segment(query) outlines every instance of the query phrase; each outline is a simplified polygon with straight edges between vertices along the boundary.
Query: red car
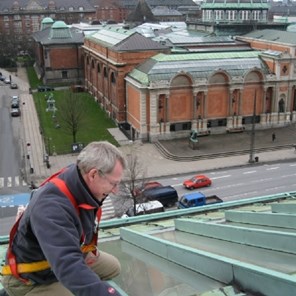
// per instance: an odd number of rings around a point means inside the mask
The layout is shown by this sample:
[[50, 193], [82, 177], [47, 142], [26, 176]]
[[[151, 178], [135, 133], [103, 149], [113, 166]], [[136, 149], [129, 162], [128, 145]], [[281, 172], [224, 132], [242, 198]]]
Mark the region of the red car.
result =
[[186, 180], [183, 182], [183, 186], [186, 188], [191, 190], [197, 188], [203, 187], [210, 186], [212, 183], [211, 179], [204, 175], [197, 175], [188, 180]]

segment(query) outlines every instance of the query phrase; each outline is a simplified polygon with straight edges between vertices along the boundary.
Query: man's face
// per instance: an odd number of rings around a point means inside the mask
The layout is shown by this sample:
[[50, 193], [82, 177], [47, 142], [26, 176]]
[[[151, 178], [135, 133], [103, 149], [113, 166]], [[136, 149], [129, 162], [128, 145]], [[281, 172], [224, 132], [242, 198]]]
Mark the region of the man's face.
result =
[[113, 170], [111, 173], [106, 174], [96, 169], [92, 169], [87, 175], [86, 182], [91, 192], [94, 196], [96, 198], [100, 201], [107, 197], [110, 193], [114, 193], [114, 194], [118, 192], [118, 188], [123, 176], [123, 168], [120, 162], [118, 161], [117, 161]]

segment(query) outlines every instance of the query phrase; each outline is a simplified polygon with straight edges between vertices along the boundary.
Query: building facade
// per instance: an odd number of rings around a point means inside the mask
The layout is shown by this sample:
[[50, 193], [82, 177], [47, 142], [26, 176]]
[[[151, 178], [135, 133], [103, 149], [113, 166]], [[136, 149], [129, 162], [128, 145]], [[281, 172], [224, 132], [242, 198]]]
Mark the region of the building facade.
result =
[[259, 22], [267, 22], [267, 17], [269, 6], [267, 0], [260, 0], [238, 1], [226, 0], [218, 1], [210, 0], [206, 0], [201, 4], [202, 14], [202, 22], [225, 22], [229, 23], [252, 22], [252, 23]]
[[4, 44], [8, 51], [6, 51], [14, 56], [21, 50], [28, 50], [32, 49], [33, 40], [31, 36], [35, 32], [39, 31], [42, 20], [46, 17], [49, 17], [55, 20], [61, 20], [68, 24], [77, 23], [83, 20], [91, 21], [91, 20], [95, 19], [95, 8], [86, 0], [78, 0], [74, 2], [59, 0], [18, 0], [14, 1], [8, 0], [0, 0], [0, 39], [2, 44]]
[[39, 77], [43, 82], [45, 84], [57, 84], [64, 85], [79, 84], [83, 83], [84, 78], [83, 53], [82, 48], [84, 40], [84, 34], [73, 28], [68, 27], [63, 21], [59, 21], [53, 22], [53, 20], [49, 18], [45, 18], [42, 23], [42, 30], [35, 32], [32, 36], [34, 40], [34, 49], [36, 58], [35, 69]]
[[89, 92], [93, 95], [95, 99], [113, 120], [119, 124], [126, 123], [126, 93], [125, 76], [139, 64], [148, 59], [159, 52], [169, 52], [168, 48], [136, 32], [131, 31], [110, 26], [107, 26], [96, 32], [85, 37], [83, 46], [84, 52], [85, 78], [85, 86]]
[[[239, 38], [240, 40], [249, 41], [251, 46], [257, 51], [203, 53], [166, 55], [160, 54], [151, 58], [145, 63], [135, 68], [126, 78], [127, 99], [127, 120], [131, 127], [133, 138], [151, 142], [161, 139], [169, 139], [186, 137], [193, 130], [197, 130], [200, 134], [236, 132], [251, 128], [254, 120], [257, 128], [267, 128], [283, 126], [296, 121], [296, 57], [296, 44], [277, 42], [265, 40], [257, 40], [254, 35]], [[295, 33], [285, 32], [287, 39], [295, 38]], [[257, 32], [257, 37], [261, 36], [265, 32]], [[269, 32], [271, 36], [275, 36], [276, 31]], [[282, 36], [284, 32], [278, 32], [278, 36]]]

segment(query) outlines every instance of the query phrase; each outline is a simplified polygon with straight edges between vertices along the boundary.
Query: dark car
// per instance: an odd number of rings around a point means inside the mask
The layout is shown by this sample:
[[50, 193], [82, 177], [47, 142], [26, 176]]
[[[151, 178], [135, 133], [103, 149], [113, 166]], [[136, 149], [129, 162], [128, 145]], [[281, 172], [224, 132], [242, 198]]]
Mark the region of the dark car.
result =
[[20, 106], [19, 101], [12, 101], [11, 104], [11, 108], [19, 108]]
[[143, 191], [143, 196], [146, 200], [150, 201], [153, 200], [157, 200], [163, 204], [165, 206], [169, 206], [167, 207], [174, 206], [178, 201], [178, 194], [176, 190], [171, 186], [161, 186], [159, 187], [147, 189]]
[[54, 87], [50, 86], [40, 85], [42, 86], [38, 86], [38, 92], [39, 92], [54, 91]]
[[18, 87], [19, 86], [15, 83], [11, 82], [10, 87], [12, 89], [17, 89]]
[[149, 189], [164, 186], [160, 183], [155, 181], [151, 181], [147, 182], [138, 186], [134, 189], [134, 194], [135, 196], [139, 196], [144, 192], [142, 191], [147, 190]]
[[21, 112], [20, 113], [20, 108], [16, 108], [12, 107], [11, 110], [11, 115], [12, 117], [16, 117], [20, 116]]

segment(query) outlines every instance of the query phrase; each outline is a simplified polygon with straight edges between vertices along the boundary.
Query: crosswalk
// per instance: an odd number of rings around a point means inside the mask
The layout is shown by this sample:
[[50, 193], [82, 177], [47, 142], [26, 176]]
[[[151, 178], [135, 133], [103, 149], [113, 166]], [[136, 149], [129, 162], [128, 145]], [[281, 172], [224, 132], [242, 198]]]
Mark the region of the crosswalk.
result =
[[102, 220], [106, 220], [111, 219], [115, 217], [115, 211], [111, 198], [108, 196], [104, 201], [102, 208]]
[[[0, 189], [5, 188], [24, 187], [28, 187], [28, 185], [25, 180], [24, 180], [19, 176], [16, 176], [12, 177], [0, 177]], [[110, 197], [107, 197], [103, 204], [102, 211], [102, 220], [107, 220], [115, 217], [115, 210], [112, 201]]]
[[0, 177], [0, 189], [2, 188], [19, 187], [23, 187], [23, 186], [27, 187], [28, 185], [25, 180], [24, 180], [19, 176], [13, 176], [9, 177]]

